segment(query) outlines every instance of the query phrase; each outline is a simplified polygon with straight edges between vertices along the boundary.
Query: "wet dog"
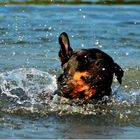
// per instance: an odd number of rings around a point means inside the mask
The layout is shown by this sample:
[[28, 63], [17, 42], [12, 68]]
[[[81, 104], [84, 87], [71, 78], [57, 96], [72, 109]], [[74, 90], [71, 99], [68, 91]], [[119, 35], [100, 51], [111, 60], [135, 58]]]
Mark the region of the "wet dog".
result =
[[70, 45], [69, 37], [68, 37], [67, 33], [64, 32], [60, 34], [59, 39], [60, 48], [59, 55], [61, 61], [61, 65], [63, 70], [63, 72], [58, 78], [58, 87], [57, 94], [68, 98], [77, 98], [85, 100], [91, 99], [100, 100], [105, 96], [110, 96], [111, 94], [111, 87], [113, 80], [113, 74], [115, 74], [119, 83], [121, 84], [123, 75], [123, 71], [121, 67], [116, 63], [113, 61], [112, 57], [107, 54], [104, 52], [98, 49], [92, 48], [94, 49], [82, 49], [78, 51], [73, 51], [73, 50]]

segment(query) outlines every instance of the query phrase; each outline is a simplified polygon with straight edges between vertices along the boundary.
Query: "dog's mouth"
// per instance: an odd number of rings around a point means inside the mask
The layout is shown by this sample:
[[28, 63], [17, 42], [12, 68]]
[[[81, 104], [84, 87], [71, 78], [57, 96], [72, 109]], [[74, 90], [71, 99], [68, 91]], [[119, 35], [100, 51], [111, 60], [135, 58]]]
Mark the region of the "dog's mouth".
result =
[[96, 94], [96, 89], [92, 87], [91, 89], [91, 85], [87, 83], [85, 79], [90, 79], [91, 76], [90, 75], [88, 72], [75, 72], [72, 78], [69, 82], [69, 83], [73, 89], [72, 91], [73, 92], [68, 95], [72, 98], [77, 98], [81, 97], [85, 100], [89, 99], [90, 97]]

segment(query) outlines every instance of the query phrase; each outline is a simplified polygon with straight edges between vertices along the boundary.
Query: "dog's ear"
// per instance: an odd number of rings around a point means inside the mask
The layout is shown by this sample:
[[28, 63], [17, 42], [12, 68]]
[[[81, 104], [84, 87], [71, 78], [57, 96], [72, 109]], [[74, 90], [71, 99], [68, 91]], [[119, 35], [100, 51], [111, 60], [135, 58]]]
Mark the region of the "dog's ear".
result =
[[119, 83], [121, 84], [122, 82], [122, 78], [124, 74], [124, 72], [120, 66], [116, 63], [114, 63], [114, 72], [116, 76]]
[[64, 32], [60, 34], [59, 39], [60, 49], [59, 54], [60, 60], [61, 58], [62, 65], [67, 62], [72, 55], [73, 54], [73, 50], [70, 46], [69, 38], [68, 37], [67, 33]]

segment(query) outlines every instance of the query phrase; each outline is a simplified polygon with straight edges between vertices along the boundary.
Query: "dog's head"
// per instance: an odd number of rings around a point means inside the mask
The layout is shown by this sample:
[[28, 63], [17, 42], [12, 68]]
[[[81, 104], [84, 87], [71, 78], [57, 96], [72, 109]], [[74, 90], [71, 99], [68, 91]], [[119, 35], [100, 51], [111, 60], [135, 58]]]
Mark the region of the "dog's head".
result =
[[89, 99], [90, 98], [98, 99], [102, 99], [102, 97], [106, 95], [110, 95], [111, 91], [111, 86], [114, 72], [120, 84], [121, 84], [122, 79], [123, 75], [123, 71], [119, 65], [115, 63], [111, 57], [105, 53], [98, 49], [82, 49], [78, 51], [73, 51], [73, 50], [70, 45], [70, 42], [68, 36], [65, 32], [64, 32], [60, 34], [59, 39], [60, 48], [59, 55], [61, 61], [61, 65], [63, 70], [63, 73], [59, 76], [58, 81], [58, 94], [69, 98], [81, 98], [85, 100]]

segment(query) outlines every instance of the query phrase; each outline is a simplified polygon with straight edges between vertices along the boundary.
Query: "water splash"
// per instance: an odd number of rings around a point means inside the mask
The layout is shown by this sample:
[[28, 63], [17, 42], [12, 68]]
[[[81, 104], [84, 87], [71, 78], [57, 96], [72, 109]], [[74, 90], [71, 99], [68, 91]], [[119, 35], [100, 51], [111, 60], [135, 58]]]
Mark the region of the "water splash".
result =
[[42, 93], [46, 92], [47, 95], [47, 92], [49, 97], [57, 88], [56, 81], [56, 77], [52, 75], [47, 72], [40, 71], [36, 69], [32, 68], [27, 69], [25, 68], [20, 68], [22, 69], [17, 69], [9, 72], [1, 73], [0, 76], [0, 83], [1, 95], [1, 99], [3, 98], [7, 99], [11, 98], [12, 101], [19, 104], [23, 104], [26, 101], [31, 102], [29, 103], [34, 104], [35, 102], [36, 97], [39, 96], [40, 93]]
[[140, 90], [138, 89], [132, 89], [128, 92], [127, 92], [120, 86], [115, 86], [113, 89], [113, 93], [112, 100], [119, 103], [135, 104], [137, 104], [139, 103], [138, 99], [140, 96]]
[[138, 88], [137, 90], [133, 89], [127, 92], [122, 87], [116, 86], [113, 87], [113, 96], [110, 98], [106, 98], [102, 101], [96, 102], [90, 101], [83, 105], [83, 101], [77, 100], [79, 99], [73, 100], [67, 99], [54, 94], [54, 92], [57, 88], [56, 76], [52, 75], [47, 72], [42, 71], [32, 68], [27, 69], [22, 67], [21, 69], [17, 69], [9, 72], [5, 72], [0, 74], [0, 107], [2, 112], [24, 116], [22, 115], [33, 116], [47, 115], [51, 113], [56, 113], [60, 115], [72, 114], [93, 115], [110, 115], [117, 119], [122, 120], [128, 121], [132, 118], [139, 118], [140, 111], [139, 108], [140, 91]]

